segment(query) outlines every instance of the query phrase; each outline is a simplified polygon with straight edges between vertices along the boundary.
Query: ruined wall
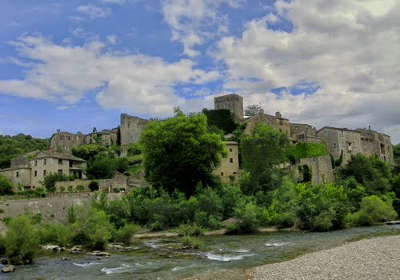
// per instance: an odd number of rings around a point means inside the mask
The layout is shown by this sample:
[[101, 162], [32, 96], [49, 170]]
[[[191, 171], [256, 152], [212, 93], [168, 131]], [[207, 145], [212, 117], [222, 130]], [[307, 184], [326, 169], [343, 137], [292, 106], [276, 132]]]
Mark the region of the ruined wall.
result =
[[239, 95], [235, 94], [230, 94], [226, 95], [217, 97], [214, 98], [214, 109], [218, 110], [221, 109], [227, 109], [231, 111], [235, 117], [236, 121], [242, 120], [244, 115], [243, 110], [243, 97]]
[[231, 182], [231, 178], [236, 177], [239, 171], [239, 154], [238, 143], [233, 141], [226, 141], [223, 143], [225, 143], [227, 151], [227, 157], [221, 159], [221, 163], [220, 166], [213, 171], [214, 174], [221, 177], [221, 180], [225, 183]]
[[147, 120], [125, 114], [121, 114], [120, 133], [120, 141], [121, 145], [122, 155], [126, 155], [127, 153], [127, 145], [131, 143], [135, 143], [138, 141], [141, 134], [144, 129], [148, 123], [149, 121]]
[[50, 140], [50, 149], [54, 151], [71, 152], [73, 148], [86, 143], [86, 136], [83, 134], [79, 132], [76, 134], [71, 133], [67, 132], [62, 132], [58, 131], [54, 134], [53, 134]]
[[307, 124], [289, 123], [290, 129], [290, 135], [293, 140], [297, 143], [317, 143], [321, 142], [320, 138], [318, 137], [316, 133], [316, 129], [310, 125]]
[[10, 168], [0, 171], [0, 174], [6, 177], [12, 184], [14, 188], [14, 191], [23, 190], [23, 188], [30, 186], [31, 175], [31, 171], [30, 168], [24, 167], [20, 168]]
[[280, 113], [278, 111], [275, 116], [265, 114], [261, 113], [254, 116], [250, 118], [245, 120], [244, 122], [246, 126], [244, 133], [248, 135], [250, 135], [256, 125], [256, 124], [260, 123], [268, 125], [281, 132], [286, 134], [286, 135], [290, 136], [290, 128], [289, 121], [286, 119], [281, 117]]
[[[123, 189], [127, 191], [132, 187], [128, 183], [129, 177], [125, 175], [121, 174], [117, 174], [114, 178], [110, 179], [97, 179], [93, 181], [99, 182], [99, 190], [102, 191], [112, 192], [115, 190], [119, 190]], [[73, 180], [75, 181], [66, 181], [56, 182], [55, 186], [57, 192], [61, 192], [61, 188], [63, 187], [65, 192], [70, 192], [70, 188], [72, 187], [72, 191], [76, 191], [78, 186], [80, 185], [84, 187], [84, 191], [91, 191], [88, 187], [89, 183], [93, 180]]]
[[[5, 212], [0, 211], [0, 221], [5, 217], [14, 217], [29, 212], [35, 214], [40, 213], [45, 221], [54, 221], [65, 222], [67, 218], [67, 209], [72, 206], [76, 207], [85, 206], [89, 207], [93, 194], [94, 193], [56, 193], [54, 194], [49, 194], [49, 196], [44, 198], [24, 199], [12, 200], [14, 199], [4, 200], [0, 199], [0, 208]], [[110, 194], [107, 196], [111, 199], [116, 199], [121, 198], [124, 194]]]
[[390, 136], [376, 132], [376, 131], [365, 129], [358, 129], [357, 131], [361, 133], [361, 141], [364, 154], [368, 156], [375, 156], [384, 161], [392, 164], [394, 163], [393, 152], [393, 147], [391, 143]]
[[328, 155], [318, 157], [310, 158], [303, 158], [291, 168], [300, 179], [301, 175], [298, 168], [307, 165], [311, 171], [312, 179], [312, 184], [320, 184], [332, 182], [334, 181], [334, 176], [330, 156]]

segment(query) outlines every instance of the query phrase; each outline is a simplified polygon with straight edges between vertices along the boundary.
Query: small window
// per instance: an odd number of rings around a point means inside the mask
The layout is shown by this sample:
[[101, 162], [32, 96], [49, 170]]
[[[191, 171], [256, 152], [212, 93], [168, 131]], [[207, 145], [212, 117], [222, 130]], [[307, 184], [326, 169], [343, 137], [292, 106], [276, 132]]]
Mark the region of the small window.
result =
[[43, 176], [46, 176], [46, 172], [47, 174], [46, 170], [43, 170]]
[[229, 151], [232, 152], [233, 152], [232, 148], [230, 148]]
[[47, 159], [44, 159], [44, 165], [48, 164], [47, 163]]
[[73, 161], [70, 160], [69, 163], [69, 167], [72, 168], [73, 166]]
[[35, 169], [34, 176], [37, 177], [37, 171]]
[[63, 170], [62, 169], [58, 169], [58, 175], [63, 175]]
[[17, 179], [19, 176], [19, 172], [17, 170], [16, 175]]
[[63, 164], [63, 160], [62, 159], [58, 159], [58, 164], [61, 165]]
[[230, 163], [233, 163], [233, 158], [230, 158]]
[[34, 164], [36, 165], [34, 166], [37, 166], [38, 161], [36, 159]]
[[221, 176], [224, 176], [224, 174], [225, 173], [221, 172]]

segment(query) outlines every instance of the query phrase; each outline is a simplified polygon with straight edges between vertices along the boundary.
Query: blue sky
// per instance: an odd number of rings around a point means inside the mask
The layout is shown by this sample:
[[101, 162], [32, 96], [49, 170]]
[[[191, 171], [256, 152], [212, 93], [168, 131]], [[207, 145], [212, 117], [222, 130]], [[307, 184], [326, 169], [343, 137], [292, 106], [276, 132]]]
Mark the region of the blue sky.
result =
[[400, 4], [395, 0], [382, 1], [378, 0], [341, 0], [335, 1], [311, 0], [88, 0], [1, 0], [0, 5], [0, 134], [26, 133], [38, 137], [49, 137], [57, 129], [87, 132], [93, 128], [104, 129], [119, 126], [119, 114], [123, 112], [143, 117], [166, 117], [172, 114], [174, 106], [179, 106], [186, 112], [199, 111], [204, 107], [213, 108], [213, 96], [234, 92], [244, 96], [245, 104], [260, 104], [267, 113], [281, 112], [292, 121], [309, 123], [319, 127], [326, 125], [354, 128], [371, 126], [392, 135], [393, 142], [400, 142], [400, 84], [398, 78], [400, 74], [399, 26]]

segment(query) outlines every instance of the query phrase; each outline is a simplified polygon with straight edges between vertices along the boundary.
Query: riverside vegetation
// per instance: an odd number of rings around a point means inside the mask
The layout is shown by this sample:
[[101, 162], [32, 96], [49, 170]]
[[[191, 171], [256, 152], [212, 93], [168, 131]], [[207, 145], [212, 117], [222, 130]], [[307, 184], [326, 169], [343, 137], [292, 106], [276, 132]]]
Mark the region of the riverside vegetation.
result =
[[[336, 183], [312, 185], [308, 182], [297, 182], [290, 172], [276, 167], [281, 163], [289, 161], [296, 162], [299, 158], [327, 154], [322, 144], [305, 144], [291, 145], [285, 135], [265, 125], [257, 125], [251, 135], [242, 135], [243, 127], [228, 127], [240, 142], [241, 164], [243, 171], [238, 181], [223, 185], [212, 173], [213, 167], [218, 165], [221, 158], [226, 152], [221, 136], [226, 132], [223, 127], [219, 127], [220, 121], [211, 122], [204, 114], [193, 114], [186, 116], [177, 110], [176, 116], [161, 122], [151, 122], [143, 133], [139, 144], [131, 147], [130, 156], [141, 160], [137, 161], [129, 159], [125, 170], [143, 168], [150, 187], [135, 189], [119, 200], [108, 200], [106, 192], [95, 195], [90, 207], [68, 209], [68, 224], [59, 224], [42, 221], [40, 216], [29, 214], [6, 220], [8, 229], [0, 241], [0, 255], [6, 255], [12, 263], [31, 263], [40, 245], [49, 243], [64, 246], [82, 245], [89, 249], [104, 250], [109, 242], [129, 243], [134, 233], [144, 229], [155, 231], [167, 230], [180, 232], [185, 248], [202, 248], [201, 241], [195, 237], [207, 231], [224, 227], [232, 234], [255, 232], [261, 226], [291, 227], [303, 230], [322, 231], [340, 229], [345, 227], [371, 225], [395, 219], [400, 211], [400, 175], [398, 170], [375, 158], [368, 158], [356, 154], [347, 165], [336, 169]], [[75, 151], [87, 152], [87, 157], [92, 159], [91, 163], [108, 158], [103, 147], [91, 150], [86, 146]], [[400, 148], [395, 146], [396, 161], [399, 160]], [[6, 186], [4, 178], [0, 178], [0, 190]], [[228, 219], [235, 221], [230, 223], [222, 223]], [[108, 164], [98, 164], [98, 169]]]

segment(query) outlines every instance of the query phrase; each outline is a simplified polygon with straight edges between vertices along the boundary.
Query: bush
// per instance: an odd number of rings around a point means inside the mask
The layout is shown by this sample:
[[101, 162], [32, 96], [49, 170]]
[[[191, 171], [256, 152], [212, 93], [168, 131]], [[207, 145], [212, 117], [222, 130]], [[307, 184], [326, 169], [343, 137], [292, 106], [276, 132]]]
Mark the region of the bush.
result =
[[4, 255], [5, 253], [6, 247], [5, 249], [5, 244], [4, 237], [0, 235], [0, 256]]
[[190, 236], [183, 236], [181, 240], [182, 240], [183, 247], [186, 249], [200, 249], [204, 247], [204, 243], [198, 238], [197, 238]]
[[114, 232], [113, 240], [117, 242], [120, 242], [125, 244], [129, 244], [131, 239], [134, 234], [140, 230], [140, 226], [133, 224], [127, 224], [115, 231]]
[[61, 191], [59, 192], [65, 192], [65, 187], [63, 186], [61, 186], [59, 190]]
[[28, 217], [23, 215], [16, 218], [10, 220], [8, 224], [8, 229], [5, 236], [4, 241], [5, 252], [11, 263], [16, 264], [25, 264], [32, 263], [35, 256], [39, 247], [39, 239], [36, 231], [31, 221]]
[[85, 188], [83, 185], [79, 185], [76, 187], [76, 191], [78, 192], [82, 192], [86, 189]]
[[346, 218], [347, 222], [351, 225], [356, 226], [367, 226], [372, 225], [394, 219], [398, 216], [392, 206], [392, 201], [390, 200], [384, 201], [377, 196], [373, 195], [363, 198], [361, 203], [360, 210], [352, 214], [349, 214]]
[[73, 192], [73, 186], [71, 185], [69, 186], [68, 187], [68, 192]]
[[44, 179], [41, 183], [45, 188], [48, 192], [54, 192], [55, 190], [55, 183], [61, 181], [66, 181], [70, 180], [70, 177], [63, 175], [55, 173], [51, 174], [50, 174], [44, 177]]
[[2, 175], [0, 175], [0, 195], [9, 195], [13, 193], [12, 186], [11, 182], [4, 176]]
[[192, 225], [188, 224], [182, 224], [177, 228], [177, 232], [178, 232], [180, 236], [198, 236], [203, 235], [205, 230], [201, 227], [195, 224]]
[[98, 191], [99, 189], [99, 183], [96, 181], [91, 181], [88, 186], [88, 188], [89, 188], [91, 192]]

